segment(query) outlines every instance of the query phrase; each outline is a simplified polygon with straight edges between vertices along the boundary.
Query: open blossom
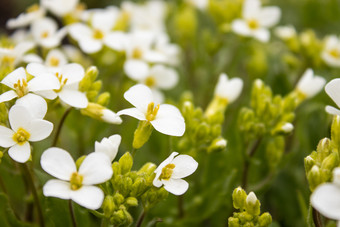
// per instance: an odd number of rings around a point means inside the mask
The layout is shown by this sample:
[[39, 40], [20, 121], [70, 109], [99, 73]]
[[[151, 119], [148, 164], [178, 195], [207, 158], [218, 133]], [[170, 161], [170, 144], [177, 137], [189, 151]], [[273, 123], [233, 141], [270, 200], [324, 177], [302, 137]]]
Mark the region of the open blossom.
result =
[[7, 27], [10, 28], [15, 28], [22, 27], [26, 26], [30, 24], [34, 21], [38, 19], [43, 17], [45, 14], [45, 9], [36, 4], [35, 4], [28, 8], [27, 8], [26, 12], [22, 13], [16, 18], [9, 19], [6, 24]]
[[73, 12], [76, 8], [79, 2], [79, 0], [41, 0], [41, 5], [57, 16], [61, 17]]
[[151, 90], [146, 85], [139, 84], [132, 87], [124, 93], [124, 98], [136, 107], [122, 110], [117, 113], [119, 115], [128, 115], [137, 118], [138, 120], [150, 122], [153, 127], [158, 131], [167, 135], [176, 136], [182, 136], [185, 131], [185, 124], [184, 119], [179, 110], [175, 106], [167, 104], [161, 104], [155, 105], [155, 101]]
[[292, 38], [296, 36], [296, 32], [295, 27], [291, 25], [286, 25], [288, 26], [280, 26], [276, 27], [274, 31], [276, 36], [283, 40], [287, 40]]
[[11, 158], [16, 161], [22, 163], [26, 162], [30, 157], [31, 151], [30, 142], [34, 142], [42, 140], [48, 137], [51, 133], [53, 129], [53, 124], [45, 120], [35, 118], [31, 115], [29, 110], [25, 107], [20, 105], [14, 105], [9, 112], [9, 121], [11, 128], [0, 126], [0, 146], [7, 148], [9, 148], [8, 153]]
[[279, 7], [271, 6], [265, 7], [261, 7], [261, 3], [260, 0], [245, 0], [243, 4], [242, 15], [242, 19], [237, 19], [232, 22], [232, 30], [236, 33], [244, 36], [253, 37], [263, 42], [268, 42], [270, 38], [270, 34], [268, 29], [278, 23], [281, 15], [281, 11]]
[[333, 170], [333, 182], [331, 183], [325, 183], [318, 186], [314, 191], [311, 196], [310, 200], [313, 207], [323, 215], [328, 218], [338, 220], [338, 227], [340, 223], [340, 168], [338, 167]]
[[78, 170], [75, 163], [70, 154], [66, 151], [59, 148], [53, 147], [45, 150], [41, 157], [41, 165], [44, 171], [59, 179], [51, 179], [43, 186], [43, 194], [48, 197], [56, 197], [62, 199], [70, 199], [82, 206], [86, 208], [94, 210], [100, 208], [104, 198], [104, 193], [100, 188], [94, 185], [103, 183], [111, 178], [113, 173], [110, 160], [107, 155], [99, 152], [95, 152], [88, 155], [83, 161]]
[[34, 43], [34, 42], [27, 41], [23, 41], [12, 47], [0, 47], [0, 61], [2, 65], [9, 65], [14, 67], [21, 63], [23, 61], [25, 61], [25, 57], [27, 56], [26, 52], [27, 52], [33, 48], [35, 44]]
[[226, 100], [228, 102], [226, 103], [231, 103], [235, 101], [239, 96], [241, 92], [243, 87], [243, 83], [242, 79], [238, 78], [234, 78], [228, 79], [228, 77], [225, 73], [221, 73], [223, 74], [220, 74], [218, 82], [215, 88], [215, 90], [214, 94], [218, 97]]
[[326, 84], [326, 80], [323, 77], [315, 75], [314, 74], [312, 69], [307, 69], [297, 84], [296, 89], [305, 96], [307, 97], [305, 98], [310, 98], [314, 96], [321, 91], [325, 84]]
[[325, 63], [329, 65], [330, 66], [336, 67], [340, 67], [340, 40], [334, 35], [332, 35], [328, 37], [327, 36], [326, 41], [323, 51], [322, 50], [321, 56]]
[[106, 154], [110, 158], [111, 162], [113, 161], [117, 154], [119, 145], [120, 145], [121, 141], [121, 136], [117, 134], [113, 135], [108, 138], [106, 138], [106, 137], [101, 140], [101, 142], [95, 142], [95, 152], [101, 152]]
[[[333, 80], [326, 84], [325, 89], [326, 92], [336, 104], [339, 108], [340, 106], [340, 92], [339, 94], [340, 86], [340, 78], [336, 78], [338, 79], [333, 79]], [[331, 114], [336, 115], [340, 115], [340, 110], [331, 106], [326, 105], [326, 111]]]
[[188, 189], [189, 185], [185, 180], [181, 179], [190, 175], [196, 171], [198, 164], [191, 156], [187, 155], [180, 155], [179, 156], [177, 152], [173, 152], [170, 156], [159, 165], [155, 171], [156, 175], [153, 181], [153, 185], [160, 188], [163, 184], [166, 190], [173, 194], [177, 195], [181, 195], [185, 193]]

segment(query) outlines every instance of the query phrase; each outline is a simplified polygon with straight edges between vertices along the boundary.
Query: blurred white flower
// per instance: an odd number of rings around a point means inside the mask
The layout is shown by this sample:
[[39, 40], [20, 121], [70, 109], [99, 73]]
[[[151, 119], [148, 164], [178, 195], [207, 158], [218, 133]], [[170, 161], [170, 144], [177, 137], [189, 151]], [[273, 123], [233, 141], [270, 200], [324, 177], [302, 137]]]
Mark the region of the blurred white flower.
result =
[[243, 87], [243, 83], [242, 79], [238, 78], [234, 78], [228, 79], [228, 77], [225, 73], [221, 73], [223, 74], [220, 74], [218, 82], [215, 88], [215, 90], [214, 94], [218, 97], [226, 100], [228, 102], [226, 103], [231, 103], [235, 101], [239, 96], [241, 92]]
[[41, 0], [41, 5], [45, 8], [51, 12], [55, 15], [61, 17], [65, 16], [67, 14], [71, 13], [75, 11], [77, 6], [79, 2], [79, 0]]
[[209, 1], [207, 0], [187, 0], [185, 1], [197, 8], [201, 10], [205, 10], [207, 8], [208, 4]]
[[51, 133], [53, 129], [53, 124], [45, 120], [35, 118], [31, 115], [29, 110], [25, 107], [21, 105], [14, 105], [9, 111], [9, 121], [11, 129], [0, 125], [0, 146], [7, 148], [9, 148], [8, 153], [11, 158], [16, 161], [22, 163], [26, 162], [30, 157], [31, 151], [30, 142], [40, 141], [48, 137]]
[[121, 141], [121, 136], [117, 134], [113, 135], [108, 138], [106, 138], [106, 137], [101, 140], [101, 142], [95, 142], [95, 152], [101, 152], [106, 154], [110, 158], [111, 162], [113, 161], [117, 154], [119, 145], [120, 145]]
[[[326, 92], [330, 97], [336, 104], [339, 108], [340, 106], [340, 78], [338, 78], [330, 81], [330, 82], [326, 84], [325, 89]], [[340, 115], [340, 110], [331, 106], [329, 106], [327, 105], [325, 109], [329, 114], [338, 115]]]
[[268, 29], [278, 23], [281, 16], [281, 12], [280, 8], [275, 6], [261, 7], [261, 0], [245, 0], [243, 4], [242, 15], [242, 19], [237, 19], [233, 21], [231, 25], [234, 32], [240, 35], [245, 36], [253, 37], [257, 39], [262, 42], [268, 42], [270, 38], [270, 34]]
[[179, 110], [175, 106], [167, 104], [159, 104], [155, 106], [155, 101], [151, 90], [146, 85], [139, 84], [132, 87], [124, 93], [124, 98], [137, 108], [123, 109], [116, 114], [121, 115], [128, 115], [138, 119], [138, 120], [150, 122], [153, 127], [158, 131], [164, 134], [174, 136], [182, 136], [185, 131], [185, 124], [184, 119]]
[[314, 96], [321, 91], [325, 84], [326, 84], [326, 80], [323, 77], [315, 75], [314, 74], [312, 69], [307, 69], [302, 76], [297, 84], [296, 89], [305, 96], [307, 97], [305, 98], [310, 98]]
[[196, 171], [198, 164], [191, 156], [187, 155], [180, 155], [176, 152], [172, 152], [170, 156], [159, 165], [155, 171], [156, 175], [153, 181], [153, 185], [156, 187], [160, 187], [163, 185], [166, 190], [173, 194], [177, 195], [181, 195], [185, 193], [188, 189], [189, 185], [185, 180], [181, 179], [190, 175]]
[[324, 48], [321, 54], [321, 56], [325, 63], [330, 66], [336, 67], [340, 67], [340, 41], [337, 36], [333, 35], [327, 37], [325, 43]]
[[152, 91], [156, 102], [161, 103], [164, 101], [164, 95], [158, 90], [161, 89], [167, 90], [176, 86], [178, 80], [178, 76], [177, 72], [173, 69], [169, 67], [163, 65], [157, 64], [151, 67], [147, 63], [141, 62], [137, 72], [136, 68], [128, 67], [128, 64], [125, 65], [126, 69], [125, 70], [126, 74], [132, 79], [140, 83], [147, 85]]
[[44, 17], [45, 13], [45, 9], [37, 4], [35, 4], [27, 8], [26, 12], [22, 13], [16, 18], [9, 19], [6, 24], [7, 27], [12, 29], [15, 28], [22, 27], [26, 26], [30, 24], [34, 21], [40, 18]]
[[293, 38], [295, 35], [296, 37], [296, 32], [295, 27], [291, 25], [286, 25], [288, 26], [279, 26], [275, 28], [274, 32], [276, 36], [283, 40], [287, 40]]
[[59, 148], [53, 147], [48, 149], [42, 154], [40, 163], [45, 172], [59, 179], [51, 179], [43, 186], [43, 194], [48, 197], [56, 197], [62, 199], [70, 199], [82, 206], [88, 209], [95, 210], [101, 207], [104, 197], [103, 191], [98, 187], [92, 185], [100, 184], [110, 179], [113, 173], [110, 160], [107, 155], [99, 152], [95, 152], [88, 155], [83, 161], [78, 170], [74, 161], [68, 152]]
[[338, 167], [333, 170], [333, 182], [331, 183], [325, 183], [320, 185], [316, 188], [312, 194], [310, 199], [312, 206], [324, 216], [328, 218], [338, 220], [338, 227], [340, 223], [339, 221], [340, 219], [340, 168]]
[[21, 61], [25, 61], [25, 57], [26, 57], [25, 53], [32, 49], [35, 45], [34, 42], [26, 41], [22, 41], [24, 42], [20, 42], [16, 45], [11, 47], [0, 47], [0, 61], [2, 65], [13, 65], [14, 67], [21, 63], [23, 62]]

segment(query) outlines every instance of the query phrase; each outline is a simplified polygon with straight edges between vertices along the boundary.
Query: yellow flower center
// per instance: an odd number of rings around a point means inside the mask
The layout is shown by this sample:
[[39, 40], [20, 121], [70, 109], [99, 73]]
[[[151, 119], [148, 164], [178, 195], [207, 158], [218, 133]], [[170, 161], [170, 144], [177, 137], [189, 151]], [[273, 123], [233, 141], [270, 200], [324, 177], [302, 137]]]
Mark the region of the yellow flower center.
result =
[[247, 21], [248, 25], [250, 29], [257, 29], [259, 26], [258, 21], [254, 19], [251, 19]]
[[335, 49], [331, 49], [329, 52], [330, 55], [335, 58], [340, 58], [340, 51], [339, 50], [334, 48]]
[[15, 57], [9, 56], [4, 56], [1, 60], [1, 65], [5, 65], [10, 66], [14, 65]]
[[66, 77], [64, 80], [62, 74], [59, 74], [58, 72], [56, 73], [55, 74], [55, 75], [58, 79], [60, 83], [60, 88], [58, 89], [53, 90], [56, 92], [60, 92], [64, 86], [67, 82], [68, 79]]
[[27, 83], [26, 79], [21, 79], [21, 80], [19, 79], [15, 85], [14, 83], [14, 90], [15, 88], [17, 95], [20, 97], [18, 98], [25, 96], [28, 92]]
[[160, 107], [159, 103], [156, 107], [154, 107], [154, 103], [152, 102], [150, 103], [149, 104], [147, 110], [146, 118], [149, 122], [150, 121], [154, 120], [156, 116], [159, 109], [159, 105]]
[[77, 190], [82, 187], [83, 176], [77, 173], [77, 172], [73, 172], [75, 173], [72, 173], [70, 180], [71, 188], [71, 190]]
[[59, 59], [55, 57], [51, 57], [49, 60], [49, 62], [50, 66], [57, 67], [59, 65], [60, 61]]
[[141, 49], [139, 48], [135, 48], [132, 53], [132, 58], [137, 59], [143, 58], [142, 57], [143, 53]]
[[175, 165], [171, 163], [169, 164], [168, 164], [164, 167], [163, 167], [161, 175], [159, 176], [159, 180], [168, 180], [170, 179], [173, 172], [173, 170], [175, 167]]
[[104, 36], [103, 32], [98, 29], [95, 29], [93, 32], [93, 38], [96, 39], [100, 40], [104, 38]]
[[26, 129], [21, 128], [20, 127], [14, 135], [13, 134], [13, 139], [17, 144], [21, 145], [25, 143], [30, 137], [30, 133], [25, 130]]
[[45, 31], [41, 33], [41, 38], [47, 38], [49, 36], [49, 32], [47, 31]]
[[152, 76], [148, 76], [145, 81], [145, 85], [147, 85], [149, 87], [153, 87], [154, 86], [156, 82], [154, 77]]
[[26, 11], [27, 13], [31, 13], [39, 10], [39, 5], [37, 4], [33, 4], [33, 5], [27, 8]]

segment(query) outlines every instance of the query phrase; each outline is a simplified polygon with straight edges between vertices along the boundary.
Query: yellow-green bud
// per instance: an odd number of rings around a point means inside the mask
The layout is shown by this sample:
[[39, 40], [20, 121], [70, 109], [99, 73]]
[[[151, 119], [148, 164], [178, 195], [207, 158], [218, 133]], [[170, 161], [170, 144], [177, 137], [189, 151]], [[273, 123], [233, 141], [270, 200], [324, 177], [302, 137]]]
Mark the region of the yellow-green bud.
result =
[[78, 170], [80, 166], [86, 157], [86, 155], [82, 155], [84, 156], [79, 157], [76, 162], [76, 166]]
[[339, 149], [340, 147], [340, 117], [339, 115], [335, 115], [333, 118], [333, 121], [331, 127], [331, 135], [332, 145], [335, 147], [333, 148]]
[[133, 146], [133, 148], [138, 149], [140, 148], [148, 141], [153, 129], [152, 125], [147, 121], [140, 121], [137, 128], [134, 133]]
[[154, 164], [150, 162], [149, 162], [145, 164], [144, 164], [137, 173], [140, 174], [144, 173], [148, 175], [152, 174], [156, 168], [157, 166]]
[[241, 223], [244, 223], [249, 222], [253, 220], [253, 215], [248, 213], [249, 212], [246, 211], [238, 213], [238, 217]]
[[202, 123], [196, 128], [195, 133], [195, 139], [198, 141], [204, 140], [207, 135], [208, 135], [209, 131], [209, 126], [207, 124], [203, 122], [204, 123]]
[[119, 164], [118, 162], [114, 162], [113, 164], [112, 162], [112, 167], [113, 173], [114, 175], [118, 175], [121, 174]]
[[122, 190], [121, 192], [125, 194], [123, 195], [128, 195], [130, 192], [132, 188], [133, 182], [131, 178], [129, 177], [124, 177], [124, 180], [122, 186]]
[[138, 178], [137, 178], [135, 182], [134, 182], [132, 186], [131, 193], [129, 193], [133, 196], [137, 196], [135, 197], [142, 195], [140, 194], [144, 193], [147, 185], [146, 184], [146, 180], [144, 178], [140, 177]]
[[130, 153], [128, 152], [126, 152], [119, 160], [120, 173], [124, 175], [125, 174], [131, 170], [133, 163], [133, 159]]
[[231, 227], [240, 227], [239, 219], [238, 218], [230, 217], [228, 219], [228, 226]]
[[91, 90], [98, 91], [101, 89], [102, 85], [102, 81], [98, 80], [98, 81], [93, 82], [91, 88]]
[[223, 138], [219, 137], [219, 138], [214, 139], [211, 144], [208, 148], [208, 152], [210, 153], [211, 152], [220, 152], [225, 150], [227, 145], [227, 141]]
[[86, 71], [84, 78], [80, 81], [79, 86], [79, 90], [82, 92], [86, 92], [90, 89], [93, 82], [97, 77], [98, 73], [98, 71], [97, 67], [93, 66], [90, 66]]
[[261, 227], [267, 227], [271, 224], [272, 220], [272, 219], [271, 215], [267, 212], [264, 213], [259, 217], [258, 222], [260, 226]]
[[138, 200], [134, 197], [128, 197], [126, 200], [126, 204], [129, 206], [138, 206]]
[[121, 194], [117, 192], [116, 192], [114, 196], [113, 197], [114, 203], [117, 205], [119, 205], [123, 203], [124, 201], [124, 196]]
[[247, 213], [251, 214], [252, 215], [256, 216], [260, 214], [260, 203], [256, 196], [254, 192], [250, 192], [247, 197], [245, 206]]
[[192, 116], [194, 111], [194, 106], [192, 102], [190, 101], [185, 101], [183, 104], [182, 109], [182, 113], [184, 117], [185, 118], [189, 118], [189, 120]]
[[238, 188], [234, 189], [232, 196], [233, 201], [233, 205], [235, 209], [244, 209], [245, 205], [245, 203], [247, 196], [246, 192], [240, 187], [236, 187]]
[[332, 153], [324, 159], [322, 163], [320, 168], [321, 172], [321, 178], [322, 182], [325, 182], [331, 179], [333, 169], [339, 165], [339, 156], [337, 151], [335, 151]]
[[307, 175], [308, 183], [309, 181], [309, 186], [311, 191], [315, 191], [314, 190], [320, 183], [322, 183], [320, 172], [320, 170], [318, 166], [316, 165], [314, 165]]
[[105, 106], [109, 103], [110, 97], [110, 93], [108, 92], [103, 92], [105, 93], [101, 93], [98, 97], [97, 102], [97, 104], [104, 106]]
[[331, 152], [331, 141], [327, 138], [323, 138], [325, 139], [320, 140], [317, 147], [317, 162], [320, 163], [324, 160], [323, 159], [327, 157]]
[[116, 207], [115, 203], [114, 202], [113, 196], [109, 195], [107, 195], [104, 200], [102, 207], [103, 207], [104, 214], [106, 217], [110, 217], [114, 211]]
[[308, 156], [304, 159], [304, 163], [306, 174], [307, 174], [315, 164], [315, 160], [310, 156]]
[[119, 210], [115, 212], [114, 212], [113, 216], [110, 220], [110, 222], [114, 225], [118, 225], [116, 226], [120, 225], [125, 222], [125, 218], [126, 216], [123, 210]]

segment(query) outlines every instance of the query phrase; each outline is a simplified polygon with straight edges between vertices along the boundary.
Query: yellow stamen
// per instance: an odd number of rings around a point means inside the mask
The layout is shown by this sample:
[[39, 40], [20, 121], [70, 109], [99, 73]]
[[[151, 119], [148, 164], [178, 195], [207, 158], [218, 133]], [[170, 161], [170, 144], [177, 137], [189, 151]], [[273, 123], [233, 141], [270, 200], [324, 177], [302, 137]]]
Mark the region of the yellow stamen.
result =
[[155, 107], [154, 108], [154, 103], [152, 102], [150, 103], [149, 104], [147, 110], [146, 119], [149, 121], [151, 121], [155, 119], [160, 106], [159, 104]]
[[72, 173], [70, 181], [71, 186], [71, 190], [77, 190], [82, 187], [83, 176], [77, 173], [77, 172], [73, 172], [75, 173]]
[[57, 67], [59, 65], [60, 61], [59, 59], [55, 57], [51, 57], [49, 60], [49, 64], [54, 67]]
[[41, 38], [47, 38], [49, 36], [49, 32], [47, 31], [43, 31], [45, 32], [41, 33]]
[[248, 19], [248, 25], [250, 29], [256, 29], [260, 26], [259, 25], [258, 21], [254, 19], [250, 19], [249, 21]]
[[14, 83], [14, 90], [15, 88], [17, 95], [20, 97], [18, 98], [25, 96], [28, 92], [27, 83], [26, 79], [21, 79], [21, 80], [19, 79], [15, 85]]
[[331, 49], [329, 52], [330, 55], [335, 58], [340, 58], [340, 51], [339, 50], [334, 48], [335, 49]]
[[13, 139], [17, 144], [21, 145], [25, 143], [30, 137], [30, 133], [25, 130], [26, 129], [21, 128], [20, 127], [14, 135], [13, 134]]
[[55, 75], [58, 79], [60, 83], [60, 88], [58, 89], [54, 89], [55, 92], [60, 92], [67, 82], [68, 78], [63, 79], [63, 75], [58, 73], [59, 72], [55, 73]]
[[173, 170], [175, 167], [175, 165], [171, 163], [169, 164], [168, 164], [164, 167], [163, 167], [161, 175], [159, 176], [159, 180], [168, 180], [170, 179], [173, 172]]
[[140, 59], [142, 57], [143, 53], [141, 49], [137, 48], [135, 48], [132, 53], [132, 58], [136, 59]]
[[96, 28], [93, 32], [93, 38], [95, 39], [99, 39], [100, 40], [104, 38], [104, 36], [103, 32], [97, 29]]
[[147, 85], [149, 87], [153, 87], [154, 86], [156, 82], [154, 77], [152, 76], [148, 76], [145, 81], [145, 85]]

